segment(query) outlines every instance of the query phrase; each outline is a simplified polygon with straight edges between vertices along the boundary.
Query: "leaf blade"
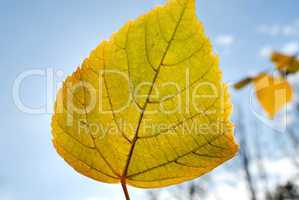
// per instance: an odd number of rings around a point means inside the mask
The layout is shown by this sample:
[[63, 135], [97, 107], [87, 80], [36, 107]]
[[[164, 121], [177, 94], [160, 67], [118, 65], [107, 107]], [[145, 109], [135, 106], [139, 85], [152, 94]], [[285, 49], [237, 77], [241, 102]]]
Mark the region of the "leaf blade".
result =
[[[221, 81], [221, 73], [218, 67], [218, 58], [213, 55], [211, 45], [204, 33], [202, 25], [196, 18], [194, 0], [169, 0], [165, 6], [156, 8], [147, 14], [127, 23], [122, 29], [94, 50], [77, 71], [65, 81], [61, 96], [57, 101], [56, 110], [53, 120], [53, 140], [58, 152], [72, 166], [80, 173], [97, 180], [109, 183], [115, 183], [125, 179], [127, 183], [137, 187], [150, 188], [171, 185], [195, 178], [211, 170], [234, 156], [238, 148], [234, 141], [233, 134], [233, 127], [230, 121], [231, 105], [226, 87]], [[101, 97], [100, 101], [96, 101], [95, 108], [87, 112], [87, 108], [93, 97], [83, 87], [74, 92], [71, 87], [82, 82], [92, 87], [95, 94]], [[191, 126], [194, 121], [198, 124], [206, 124], [210, 130], [194, 130], [186, 133], [186, 125]], [[79, 113], [73, 112], [69, 105], [70, 98], [83, 112]], [[146, 130], [147, 125], [158, 126], [162, 124], [167, 125], [167, 129], [151, 130]], [[167, 110], [179, 106], [182, 110], [169, 114]], [[98, 176], [97, 168], [103, 169], [106, 176]], [[180, 89], [164, 86], [168, 83], [175, 83]], [[92, 132], [93, 125], [100, 125], [102, 129]], [[70, 158], [66, 152], [70, 152], [76, 155], [75, 159]], [[60, 114], [57, 108], [61, 106], [67, 108]], [[63, 124], [63, 131], [57, 129], [59, 123]], [[131, 102], [125, 109], [121, 109], [126, 102]], [[71, 138], [62, 132], [71, 131]], [[67, 123], [69, 116], [72, 120], [68, 128]], [[102, 108], [110, 113], [99, 112]], [[161, 112], [161, 108], [167, 108], [166, 112]], [[122, 120], [129, 126], [123, 127]], [[189, 99], [197, 98], [194, 102]], [[90, 154], [90, 145], [93, 149]], [[212, 97], [203, 98], [204, 95]], [[61, 145], [65, 150], [61, 151]], [[158, 90], [160, 95], [156, 95]]]

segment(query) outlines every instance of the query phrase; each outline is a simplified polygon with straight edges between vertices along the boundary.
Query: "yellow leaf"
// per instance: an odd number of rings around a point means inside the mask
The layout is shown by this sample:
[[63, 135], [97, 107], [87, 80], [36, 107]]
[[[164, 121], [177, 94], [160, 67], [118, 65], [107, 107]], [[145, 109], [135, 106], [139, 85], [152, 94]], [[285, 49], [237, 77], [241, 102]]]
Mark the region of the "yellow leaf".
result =
[[210, 171], [236, 154], [238, 146], [234, 141], [233, 126], [230, 120], [231, 104], [226, 86], [221, 82], [221, 73], [218, 66], [218, 58], [213, 55], [211, 45], [204, 33], [203, 27], [195, 15], [195, 0], [168, 0], [164, 6], [157, 7], [148, 13], [133, 21], [129, 22], [107, 41], [102, 42], [73, 74], [65, 80], [63, 87], [58, 94], [52, 124], [53, 142], [59, 154], [78, 172], [93, 179], [108, 183], [126, 183], [133, 186], [144, 188], [162, 187], [179, 183], [196, 178]]
[[257, 99], [258, 99], [261, 105], [267, 113], [270, 118], [274, 118], [277, 113], [289, 102], [292, 100], [293, 95], [292, 88], [288, 81], [283, 79], [279, 77], [273, 77], [268, 75], [264, 73], [263, 73], [256, 77], [254, 82]]
[[272, 53], [272, 61], [276, 64], [276, 68], [280, 71], [284, 73], [290, 74], [297, 73], [299, 70], [299, 60], [295, 57], [297, 56], [291, 56], [285, 55], [277, 52], [273, 52], [275, 53]]
[[251, 83], [253, 82], [251, 81], [255, 80], [251, 77], [246, 77], [248, 78], [243, 79], [235, 84], [234, 83], [234, 88], [238, 90], [240, 90], [245, 87]]

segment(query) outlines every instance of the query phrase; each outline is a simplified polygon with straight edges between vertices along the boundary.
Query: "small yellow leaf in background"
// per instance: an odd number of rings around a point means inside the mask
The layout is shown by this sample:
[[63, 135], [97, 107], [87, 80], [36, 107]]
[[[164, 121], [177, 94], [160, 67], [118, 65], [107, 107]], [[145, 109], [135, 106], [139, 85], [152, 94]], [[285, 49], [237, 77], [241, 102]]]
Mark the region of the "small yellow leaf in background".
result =
[[253, 82], [254, 79], [251, 77], [246, 77], [248, 78], [243, 79], [235, 84], [234, 83], [234, 88], [238, 90], [240, 90], [247, 86], [248, 85]]
[[235, 155], [239, 146], [234, 142], [233, 126], [230, 120], [232, 108], [226, 86], [222, 83], [221, 74], [218, 64], [218, 58], [213, 54], [211, 45], [204, 33], [203, 27], [195, 15], [195, 0], [168, 0], [164, 6], [158, 7], [134, 21], [130, 21], [107, 41], [102, 42], [73, 74], [66, 79], [57, 97], [55, 112], [52, 121], [53, 142], [58, 152], [75, 170], [84, 175], [99, 181], [107, 183], [126, 183], [133, 186], [144, 188], [162, 187], [179, 183], [196, 178], [210, 171]]
[[299, 61], [295, 56], [291, 56], [285, 55], [277, 52], [273, 52], [275, 53], [272, 53], [272, 56], [271, 60], [276, 64], [276, 68], [280, 71], [284, 73], [289, 74], [297, 73], [299, 70]]
[[261, 105], [264, 109], [270, 118], [274, 118], [277, 113], [288, 103], [292, 100], [293, 95], [292, 88], [288, 81], [279, 77], [273, 77], [263, 73], [261, 74], [255, 78], [254, 82], [257, 99], [258, 99]]

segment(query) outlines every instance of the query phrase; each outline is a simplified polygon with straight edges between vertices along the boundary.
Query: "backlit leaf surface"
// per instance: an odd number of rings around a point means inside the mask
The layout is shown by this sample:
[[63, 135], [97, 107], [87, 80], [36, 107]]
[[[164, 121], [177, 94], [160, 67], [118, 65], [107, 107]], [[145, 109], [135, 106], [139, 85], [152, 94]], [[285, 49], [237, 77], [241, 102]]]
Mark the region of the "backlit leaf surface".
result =
[[260, 75], [256, 77], [254, 82], [257, 99], [258, 99], [261, 105], [267, 113], [270, 118], [274, 118], [277, 113], [288, 103], [292, 100], [293, 95], [292, 88], [288, 81], [283, 79], [279, 77], [273, 77], [269, 75], [265, 74], [260, 74]]
[[284, 73], [290, 74], [297, 73], [299, 70], [299, 60], [295, 57], [297, 56], [290, 56], [286, 55], [276, 52], [275, 51], [272, 55], [272, 61], [276, 64], [276, 68], [280, 71]]
[[204, 33], [203, 26], [195, 16], [195, 0], [168, 0], [164, 6], [157, 7], [148, 13], [133, 21], [129, 22], [117, 32], [107, 41], [102, 42], [73, 74], [66, 79], [57, 97], [55, 112], [52, 121], [53, 142], [59, 154], [78, 172], [93, 179], [108, 183], [117, 183], [124, 180], [130, 185], [143, 188], [162, 187], [179, 183], [196, 178], [210, 171], [236, 154], [238, 146], [234, 141], [232, 123], [230, 122], [231, 106], [226, 86], [222, 82], [217, 57], [213, 55], [211, 45]]

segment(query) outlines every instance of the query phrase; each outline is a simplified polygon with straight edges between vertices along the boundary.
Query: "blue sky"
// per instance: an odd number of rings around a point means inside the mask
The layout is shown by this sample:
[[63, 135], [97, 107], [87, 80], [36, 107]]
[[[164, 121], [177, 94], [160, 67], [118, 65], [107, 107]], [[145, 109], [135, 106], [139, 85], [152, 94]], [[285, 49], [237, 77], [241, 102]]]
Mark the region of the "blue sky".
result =
[[[51, 113], [34, 115], [23, 113], [18, 109], [13, 100], [13, 84], [18, 75], [27, 70], [35, 69], [44, 70], [51, 68], [55, 71], [62, 70], [64, 75], [72, 72], [82, 61], [103, 39], [108, 38], [111, 33], [118, 30], [127, 20], [133, 19], [149, 10], [155, 5], [163, 3], [163, 0], [84, 0], [67, 0], [63, 1], [55, 0], [0, 0], [0, 72], [1, 84], [0, 109], [1, 113], [0, 120], [0, 200], [15, 200], [19, 199], [30, 200], [42, 199], [47, 200], [100, 200], [113, 199], [118, 200], [123, 198], [120, 187], [97, 183], [74, 172], [56, 153], [51, 143], [50, 123]], [[204, 24], [207, 34], [214, 44], [215, 50], [220, 56], [225, 82], [234, 82], [245, 76], [271, 67], [266, 55], [273, 49], [292, 53], [299, 50], [299, 16], [298, 12], [299, 4], [297, 0], [197, 0], [197, 15]], [[53, 105], [52, 99], [46, 95], [45, 78], [37, 76], [23, 82], [20, 94], [23, 102], [28, 106], [35, 108], [45, 105], [47, 100]], [[233, 93], [234, 102], [242, 100], [248, 103], [246, 97], [248, 90], [241, 93]], [[139, 190], [133, 190], [132, 195], [140, 199], [144, 191]], [[60, 83], [64, 78], [55, 76], [55, 82]]]

